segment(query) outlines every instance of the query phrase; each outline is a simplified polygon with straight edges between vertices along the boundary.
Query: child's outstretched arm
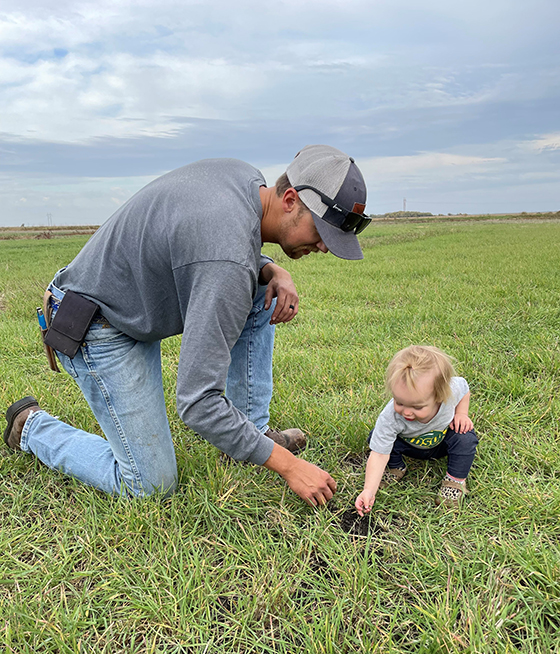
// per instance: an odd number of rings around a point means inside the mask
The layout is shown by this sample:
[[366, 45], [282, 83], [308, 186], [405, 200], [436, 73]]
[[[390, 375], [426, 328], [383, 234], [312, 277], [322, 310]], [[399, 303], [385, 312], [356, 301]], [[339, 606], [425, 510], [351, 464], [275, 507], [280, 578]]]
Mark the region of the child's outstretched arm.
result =
[[457, 405], [455, 409], [454, 417], [449, 426], [457, 433], [465, 433], [472, 430], [474, 427], [473, 423], [469, 417], [468, 414], [470, 398], [470, 392], [467, 392]]
[[386, 465], [389, 459], [389, 454], [380, 454], [371, 450], [367, 463], [365, 477], [364, 489], [357, 498], [355, 502], [355, 506], [360, 516], [362, 516], [370, 511], [374, 503], [377, 491]]

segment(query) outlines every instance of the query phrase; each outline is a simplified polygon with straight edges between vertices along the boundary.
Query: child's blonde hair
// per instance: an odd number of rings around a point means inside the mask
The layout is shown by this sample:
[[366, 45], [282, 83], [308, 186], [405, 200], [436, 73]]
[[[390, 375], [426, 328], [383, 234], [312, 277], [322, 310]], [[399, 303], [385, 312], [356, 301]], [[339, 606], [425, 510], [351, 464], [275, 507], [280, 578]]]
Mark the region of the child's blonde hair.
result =
[[393, 358], [388, 366], [385, 379], [387, 390], [392, 396], [394, 385], [399, 382], [403, 382], [408, 389], [416, 389], [416, 381], [423, 375], [432, 371], [438, 371], [434, 380], [434, 390], [435, 402], [442, 403], [449, 399], [451, 395], [450, 380], [455, 374], [451, 358], [437, 347], [413, 345], [398, 352]]

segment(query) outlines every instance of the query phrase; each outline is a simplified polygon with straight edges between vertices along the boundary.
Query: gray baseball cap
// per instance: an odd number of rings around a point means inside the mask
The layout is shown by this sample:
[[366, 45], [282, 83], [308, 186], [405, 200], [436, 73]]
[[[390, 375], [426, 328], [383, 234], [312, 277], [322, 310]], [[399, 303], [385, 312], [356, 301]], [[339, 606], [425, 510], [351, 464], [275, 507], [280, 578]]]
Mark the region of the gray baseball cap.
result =
[[352, 158], [335, 148], [325, 145], [307, 145], [299, 152], [287, 169], [286, 173], [291, 185], [298, 193], [300, 199], [311, 212], [319, 235], [329, 250], [338, 257], [351, 260], [364, 259], [357, 236], [372, 220], [364, 214], [367, 194], [366, 187], [362, 174]]

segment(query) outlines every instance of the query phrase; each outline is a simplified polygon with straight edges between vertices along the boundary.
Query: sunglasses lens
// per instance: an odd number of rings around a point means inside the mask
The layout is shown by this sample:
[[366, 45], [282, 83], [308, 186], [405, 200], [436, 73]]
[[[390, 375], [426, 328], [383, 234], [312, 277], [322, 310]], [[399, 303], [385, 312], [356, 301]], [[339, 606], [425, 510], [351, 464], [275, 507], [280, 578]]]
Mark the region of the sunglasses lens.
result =
[[364, 231], [366, 227], [370, 224], [371, 220], [371, 219], [362, 217], [362, 221], [355, 230], [355, 234], [359, 234]]
[[363, 215], [352, 212], [349, 212], [341, 228], [344, 231], [354, 231], [355, 235], [361, 233], [367, 226], [371, 220], [371, 219], [364, 217]]
[[342, 225], [341, 224], [341, 228], [344, 232], [354, 231], [359, 224], [361, 220], [361, 216], [357, 214], [352, 212], [348, 212]]

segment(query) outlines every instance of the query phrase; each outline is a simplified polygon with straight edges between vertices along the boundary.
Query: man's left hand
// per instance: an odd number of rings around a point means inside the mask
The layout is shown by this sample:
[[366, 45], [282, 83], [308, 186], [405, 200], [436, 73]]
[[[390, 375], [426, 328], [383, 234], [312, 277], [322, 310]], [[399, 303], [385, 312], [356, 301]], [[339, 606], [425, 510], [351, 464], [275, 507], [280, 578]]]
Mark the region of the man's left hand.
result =
[[261, 271], [261, 278], [268, 284], [265, 296], [265, 310], [269, 309], [274, 298], [278, 299], [269, 324], [286, 323], [290, 321], [297, 315], [299, 306], [299, 297], [294, 283], [289, 272], [277, 265], [270, 263], [263, 267]]

